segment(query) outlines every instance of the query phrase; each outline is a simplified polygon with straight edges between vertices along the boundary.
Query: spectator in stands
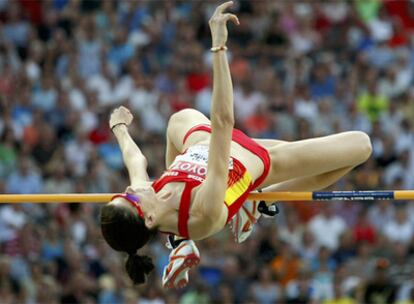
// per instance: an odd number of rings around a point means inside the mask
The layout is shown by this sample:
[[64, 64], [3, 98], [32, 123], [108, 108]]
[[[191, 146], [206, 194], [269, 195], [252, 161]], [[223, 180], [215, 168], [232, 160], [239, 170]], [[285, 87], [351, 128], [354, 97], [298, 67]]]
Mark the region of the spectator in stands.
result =
[[313, 218], [309, 223], [309, 229], [315, 237], [317, 243], [321, 246], [325, 246], [329, 249], [333, 250], [336, 249], [339, 243], [339, 239], [340, 235], [344, 232], [346, 226], [344, 220], [333, 213], [332, 206], [327, 205], [323, 205], [321, 209], [321, 213]]
[[385, 303], [393, 303], [396, 299], [397, 288], [395, 284], [390, 280], [387, 273], [389, 265], [389, 261], [385, 259], [379, 259], [376, 263], [376, 268], [375, 273], [371, 279], [367, 283], [364, 289], [363, 295], [362, 302], [367, 303], [374, 303], [378, 302]]
[[9, 193], [23, 194], [26, 193], [41, 193], [43, 189], [43, 181], [41, 177], [34, 169], [30, 167], [30, 163], [29, 159], [25, 156], [20, 156], [18, 163], [18, 171], [13, 172], [9, 177], [8, 181], [6, 185], [6, 191]]
[[391, 241], [396, 242], [401, 242], [405, 244], [409, 243], [413, 237], [414, 229], [412, 224], [407, 215], [407, 211], [405, 206], [398, 206], [396, 209], [395, 215], [393, 219], [385, 224], [382, 231], [387, 238]]

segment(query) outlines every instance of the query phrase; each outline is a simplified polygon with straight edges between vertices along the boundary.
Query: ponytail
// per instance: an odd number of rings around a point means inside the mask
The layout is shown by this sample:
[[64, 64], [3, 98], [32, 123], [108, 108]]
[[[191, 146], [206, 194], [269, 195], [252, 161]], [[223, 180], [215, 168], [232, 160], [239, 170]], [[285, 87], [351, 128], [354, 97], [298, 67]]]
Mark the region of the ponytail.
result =
[[151, 258], [147, 256], [141, 256], [136, 253], [128, 253], [128, 257], [125, 266], [127, 272], [134, 284], [140, 284], [145, 283], [146, 279], [146, 275], [150, 273], [154, 269], [154, 265]]
[[112, 204], [108, 204], [101, 208], [101, 229], [103, 237], [112, 248], [118, 251], [129, 253], [125, 266], [127, 272], [134, 284], [140, 284], [145, 283], [147, 274], [148, 274], [155, 268], [151, 258], [147, 256], [141, 256], [136, 253], [138, 249], [142, 247], [156, 234], [156, 230], [150, 230], [146, 227], [143, 219], [136, 215], [136, 213], [125, 206]]

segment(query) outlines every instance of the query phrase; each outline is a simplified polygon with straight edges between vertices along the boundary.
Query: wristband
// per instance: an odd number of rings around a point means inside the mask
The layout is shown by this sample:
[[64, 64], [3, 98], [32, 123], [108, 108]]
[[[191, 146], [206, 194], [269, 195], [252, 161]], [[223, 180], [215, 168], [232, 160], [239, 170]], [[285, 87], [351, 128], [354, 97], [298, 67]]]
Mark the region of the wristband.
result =
[[116, 126], [123, 125], [127, 126], [126, 123], [120, 122], [122, 123], [118, 123], [116, 124], [111, 127], [111, 131], [114, 132], [114, 129]]
[[209, 50], [214, 53], [217, 52], [222, 51], [226, 51], [228, 48], [225, 46], [215, 46], [217, 47], [213, 47]]

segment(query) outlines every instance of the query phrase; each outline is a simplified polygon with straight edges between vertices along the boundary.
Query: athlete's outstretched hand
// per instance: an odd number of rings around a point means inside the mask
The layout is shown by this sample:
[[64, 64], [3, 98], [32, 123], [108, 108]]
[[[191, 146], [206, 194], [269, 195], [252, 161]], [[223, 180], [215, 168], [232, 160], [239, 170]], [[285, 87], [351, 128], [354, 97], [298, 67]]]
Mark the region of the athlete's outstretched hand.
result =
[[133, 119], [133, 116], [130, 111], [126, 107], [122, 106], [120, 106], [113, 111], [110, 116], [109, 125], [112, 130], [116, 125], [124, 124], [128, 127], [130, 125]]
[[224, 11], [233, 5], [233, 1], [228, 1], [218, 6], [215, 11], [212, 17], [210, 18], [209, 23], [210, 28], [212, 37], [212, 47], [218, 47], [225, 46], [227, 39], [228, 35], [227, 26], [227, 21], [230, 20], [235, 24], [239, 25], [239, 21], [237, 16], [233, 14], [229, 13], [225, 13]]

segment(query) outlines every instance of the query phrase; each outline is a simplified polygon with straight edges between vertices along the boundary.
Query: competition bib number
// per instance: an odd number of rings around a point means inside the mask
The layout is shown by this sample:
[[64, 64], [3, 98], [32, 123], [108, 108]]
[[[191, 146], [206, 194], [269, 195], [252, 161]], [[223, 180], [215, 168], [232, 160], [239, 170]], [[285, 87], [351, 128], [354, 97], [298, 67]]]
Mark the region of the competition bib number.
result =
[[[208, 146], [194, 146], [187, 149], [186, 153], [178, 156], [176, 158], [170, 167], [169, 170], [184, 172], [190, 175], [195, 175], [204, 179], [207, 173], [208, 157]], [[230, 158], [229, 163], [229, 170], [233, 170], [233, 160], [234, 159]]]

